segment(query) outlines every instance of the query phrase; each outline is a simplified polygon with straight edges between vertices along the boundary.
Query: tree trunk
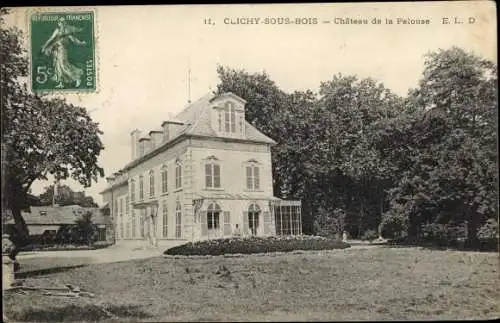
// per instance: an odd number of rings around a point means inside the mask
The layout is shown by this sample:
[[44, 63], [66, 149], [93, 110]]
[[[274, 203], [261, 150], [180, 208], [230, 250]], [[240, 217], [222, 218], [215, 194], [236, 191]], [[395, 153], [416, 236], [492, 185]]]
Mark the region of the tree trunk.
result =
[[469, 220], [467, 226], [467, 241], [466, 246], [474, 248], [479, 247], [479, 240], [477, 236], [477, 232], [479, 225], [477, 220], [470, 210], [467, 210], [467, 217]]
[[410, 215], [409, 223], [408, 228], [408, 242], [411, 244], [417, 243], [419, 239], [418, 240], [419, 231], [418, 229], [419, 223], [416, 218], [415, 216]]

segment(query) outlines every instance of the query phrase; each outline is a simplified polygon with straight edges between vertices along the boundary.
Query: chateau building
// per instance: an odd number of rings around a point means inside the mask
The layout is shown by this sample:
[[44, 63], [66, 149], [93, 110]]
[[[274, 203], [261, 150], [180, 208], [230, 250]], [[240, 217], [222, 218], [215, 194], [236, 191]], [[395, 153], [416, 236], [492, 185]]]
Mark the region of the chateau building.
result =
[[100, 193], [113, 218], [117, 243], [123, 240], [147, 240], [155, 246], [162, 239], [175, 239], [192, 241], [233, 236], [237, 231], [243, 235], [274, 235], [301, 234], [300, 201], [284, 201], [273, 196], [271, 157], [271, 147], [276, 144], [274, 140], [264, 135], [245, 120], [245, 100], [231, 93], [225, 93], [220, 95], [209, 94], [190, 104], [172, 120], [163, 121], [160, 129], [155, 129], [144, 135], [138, 130], [132, 131], [130, 137], [131, 161], [107, 179], [108, 187]]

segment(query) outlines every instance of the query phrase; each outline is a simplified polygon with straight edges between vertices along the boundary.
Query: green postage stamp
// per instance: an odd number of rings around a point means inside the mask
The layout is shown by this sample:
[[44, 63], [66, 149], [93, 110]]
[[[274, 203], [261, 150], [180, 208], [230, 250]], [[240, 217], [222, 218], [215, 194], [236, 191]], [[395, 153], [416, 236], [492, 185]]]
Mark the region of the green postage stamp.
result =
[[67, 11], [63, 12], [37, 12], [29, 15], [31, 51], [31, 84], [33, 92], [78, 91], [96, 91], [95, 28], [95, 16], [93, 11]]

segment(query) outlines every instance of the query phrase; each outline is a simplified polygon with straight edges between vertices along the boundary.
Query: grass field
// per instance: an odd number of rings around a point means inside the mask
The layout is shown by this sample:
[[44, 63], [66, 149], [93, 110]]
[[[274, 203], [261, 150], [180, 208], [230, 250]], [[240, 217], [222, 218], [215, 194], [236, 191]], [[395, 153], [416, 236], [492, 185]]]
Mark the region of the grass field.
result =
[[[354, 320], [475, 319], [500, 317], [499, 261], [496, 253], [485, 253], [422, 250], [415, 248], [384, 248], [352, 249], [330, 252], [312, 252], [274, 256], [246, 256], [239, 258], [179, 259], [157, 258], [79, 267], [68, 259], [46, 258], [25, 259], [20, 275], [25, 278], [25, 285], [40, 286], [52, 286], [70, 283], [96, 294], [97, 298], [57, 298], [30, 292], [24, 294], [9, 292], [4, 296], [4, 314], [15, 321], [210, 321], [214, 320], [235, 321], [255, 321]], [[51, 271], [55, 263], [71, 268]]]

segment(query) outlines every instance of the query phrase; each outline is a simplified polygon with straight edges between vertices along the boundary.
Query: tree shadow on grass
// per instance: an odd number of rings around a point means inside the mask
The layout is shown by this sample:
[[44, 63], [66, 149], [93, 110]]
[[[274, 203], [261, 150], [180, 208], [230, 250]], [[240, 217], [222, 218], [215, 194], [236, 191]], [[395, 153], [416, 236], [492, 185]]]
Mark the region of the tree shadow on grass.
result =
[[120, 305], [122, 306], [112, 305], [101, 306], [90, 304], [83, 304], [81, 305], [69, 305], [62, 307], [51, 307], [42, 309], [38, 308], [31, 308], [25, 309], [12, 315], [8, 315], [9, 321], [38, 322], [67, 322], [96, 321], [118, 319], [141, 319], [150, 318], [151, 315], [141, 310], [139, 305]]
[[56, 267], [50, 268], [40, 269], [25, 271], [16, 272], [15, 274], [15, 278], [18, 279], [22, 279], [39, 276], [47, 275], [69, 271], [78, 268], [86, 266], [87, 265], [80, 265], [66, 266], [60, 267]]
[[422, 248], [430, 250], [446, 250], [474, 252], [499, 252], [499, 247], [498, 240], [485, 241], [481, 241], [475, 244], [455, 243], [451, 243], [443, 245], [436, 243], [421, 243], [411, 242], [399, 240], [400, 241], [390, 241], [383, 247], [392, 248]]

